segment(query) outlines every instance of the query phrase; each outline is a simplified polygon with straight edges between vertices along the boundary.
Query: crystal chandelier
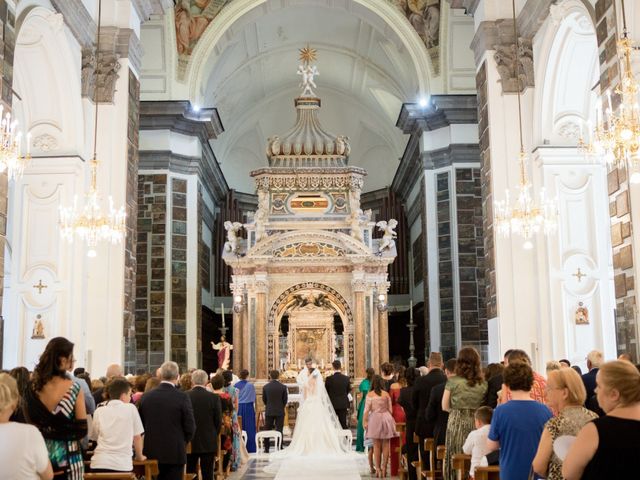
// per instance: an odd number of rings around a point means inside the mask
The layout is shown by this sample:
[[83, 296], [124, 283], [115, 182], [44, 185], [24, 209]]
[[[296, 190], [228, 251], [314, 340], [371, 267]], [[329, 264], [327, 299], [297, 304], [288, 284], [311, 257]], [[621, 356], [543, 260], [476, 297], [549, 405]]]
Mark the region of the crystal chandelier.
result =
[[30, 148], [30, 143], [31, 135], [29, 132], [26, 137], [26, 155], [22, 156], [21, 152], [22, 132], [17, 131], [17, 120], [12, 121], [10, 112], [3, 115], [3, 106], [0, 104], [0, 173], [7, 171], [8, 180], [17, 179], [21, 177], [27, 164], [31, 161]]
[[520, 148], [519, 157], [520, 178], [515, 202], [512, 206], [508, 188], [505, 192], [505, 201], [494, 201], [494, 216], [496, 232], [505, 238], [516, 234], [524, 239], [523, 248], [528, 249], [533, 248], [532, 236], [540, 232], [549, 235], [555, 232], [557, 227], [557, 211], [556, 202], [545, 198], [545, 192], [542, 188], [538, 204], [531, 193], [532, 185], [526, 174], [526, 156], [523, 143], [520, 87], [519, 64], [519, 43], [516, 25], [515, 0], [512, 0], [513, 17], [515, 44], [515, 53], [514, 72], [517, 83], [517, 90]]
[[[91, 173], [91, 182], [89, 190], [85, 195], [85, 200], [83, 208], [78, 208], [76, 195], [72, 207], [60, 207], [59, 220], [61, 236], [70, 242], [77, 236], [81, 241], [86, 242], [88, 249], [87, 255], [95, 258], [97, 243], [102, 242], [121, 243], [126, 233], [126, 214], [123, 206], [116, 210], [111, 196], [109, 196], [109, 206], [108, 211], [104, 213], [101, 206], [102, 200], [97, 188], [97, 172], [98, 166], [97, 153], [97, 136], [99, 103], [97, 96], [98, 89], [96, 84], [94, 91], [95, 114], [94, 119], [94, 141], [93, 156], [90, 163]], [[98, 1], [98, 17], [97, 40], [95, 60], [95, 75], [98, 71], [98, 55], [100, 44], [101, 1]]]
[[639, 86], [633, 74], [631, 66], [631, 54], [634, 48], [628, 35], [624, 5], [622, 0], [623, 36], [618, 42], [618, 53], [621, 60], [620, 70], [623, 74], [619, 85], [614, 92], [619, 95], [620, 103], [618, 113], [614, 112], [612, 105], [611, 92], [607, 90], [607, 105], [605, 109], [602, 104], [596, 105], [596, 125], [589, 144], [586, 144], [582, 138], [578, 145], [580, 150], [589, 155], [602, 157], [610, 168], [626, 168], [629, 174], [630, 183], [640, 183], [640, 119], [638, 101]]

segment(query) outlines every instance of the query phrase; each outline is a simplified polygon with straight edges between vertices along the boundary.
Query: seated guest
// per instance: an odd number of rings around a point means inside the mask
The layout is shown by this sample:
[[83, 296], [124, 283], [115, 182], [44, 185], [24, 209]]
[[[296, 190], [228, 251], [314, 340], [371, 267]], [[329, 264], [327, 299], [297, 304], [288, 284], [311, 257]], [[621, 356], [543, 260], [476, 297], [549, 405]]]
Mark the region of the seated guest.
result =
[[489, 451], [487, 445], [487, 440], [491, 424], [491, 420], [494, 410], [490, 407], [482, 406], [476, 410], [474, 415], [475, 427], [476, 429], [470, 432], [463, 446], [463, 452], [468, 455], [472, 455], [469, 475], [470, 479], [474, 479], [476, 466], [487, 466], [488, 464], [485, 456]]
[[545, 424], [536, 456], [533, 462], [533, 468], [536, 473], [550, 480], [562, 480], [562, 462], [553, 451], [553, 443], [558, 437], [566, 435], [575, 436], [585, 424], [597, 417], [596, 414], [586, 409], [583, 405], [586, 394], [585, 388], [579, 375], [572, 368], [563, 368], [563, 369], [550, 372], [547, 382], [547, 397], [549, 407], [560, 413]]
[[87, 417], [83, 392], [80, 385], [67, 377], [67, 371], [71, 369], [74, 362], [73, 350], [74, 344], [62, 336], [50, 339], [34, 369], [32, 383], [25, 393], [24, 411], [26, 420], [37, 427], [43, 435], [54, 472], [62, 472], [66, 480], [79, 480], [83, 479], [84, 467], [80, 441], [87, 433]]
[[98, 443], [91, 460], [91, 469], [95, 472], [128, 472], [133, 470], [132, 457], [132, 444], [134, 449], [136, 460], [146, 460], [142, 452], [143, 446], [142, 436], [144, 429], [138, 411], [131, 402], [131, 388], [126, 378], [115, 378], [111, 380], [106, 387], [109, 399], [95, 412], [90, 437]]
[[629, 362], [619, 360], [605, 363], [599, 370], [596, 377], [598, 403], [607, 414], [586, 424], [579, 432], [563, 463], [562, 474], [566, 480], [623, 479], [638, 478], [638, 460], [640, 456], [640, 385], [640, 374], [634, 365]]
[[551, 412], [548, 407], [534, 400], [531, 396], [531, 389], [534, 382], [534, 376], [531, 368], [526, 362], [514, 362], [510, 361], [504, 372], [504, 385], [511, 400], [495, 408], [487, 443], [490, 451], [500, 449], [499, 459], [501, 480], [521, 480], [529, 478], [532, 462], [545, 424], [552, 416]]
[[1, 469], [0, 478], [7, 479], [34, 480], [38, 479], [49, 480], [53, 479], [53, 472], [44, 440], [38, 429], [31, 425], [10, 421], [10, 417], [19, 404], [20, 397], [16, 380], [6, 373], [0, 373], [0, 461]]
[[240, 373], [240, 380], [234, 386], [239, 391], [238, 406], [238, 414], [242, 419], [242, 428], [247, 434], [247, 441], [246, 448], [249, 453], [256, 453], [256, 448], [255, 439], [256, 431], [255, 406], [256, 394], [254, 385], [248, 381], [249, 371], [244, 368]]
[[221, 424], [221, 407], [220, 398], [215, 394], [210, 392], [205, 388], [208, 381], [208, 374], [203, 370], [195, 370], [191, 375], [193, 387], [187, 394], [191, 401], [193, 407], [196, 429], [191, 444], [191, 451], [187, 456], [187, 473], [197, 473], [197, 466], [199, 462], [203, 480], [214, 480], [214, 462], [218, 447], [217, 442]]

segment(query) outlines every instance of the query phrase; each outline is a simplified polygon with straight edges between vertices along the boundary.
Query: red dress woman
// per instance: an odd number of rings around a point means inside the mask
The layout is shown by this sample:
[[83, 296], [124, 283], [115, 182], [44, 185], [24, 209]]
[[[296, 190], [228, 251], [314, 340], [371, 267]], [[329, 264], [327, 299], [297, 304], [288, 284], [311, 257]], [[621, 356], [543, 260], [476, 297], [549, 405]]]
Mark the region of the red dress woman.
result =
[[[390, 395], [392, 403], [392, 415], [396, 423], [406, 423], [406, 419], [404, 409], [398, 402], [401, 388], [407, 385], [406, 384], [404, 373], [404, 367], [400, 367], [397, 373], [397, 379], [390, 387]], [[405, 435], [403, 432], [400, 437], [391, 438], [390, 450], [391, 462], [391, 476], [397, 476], [399, 467], [399, 456], [398, 449], [405, 444]]]

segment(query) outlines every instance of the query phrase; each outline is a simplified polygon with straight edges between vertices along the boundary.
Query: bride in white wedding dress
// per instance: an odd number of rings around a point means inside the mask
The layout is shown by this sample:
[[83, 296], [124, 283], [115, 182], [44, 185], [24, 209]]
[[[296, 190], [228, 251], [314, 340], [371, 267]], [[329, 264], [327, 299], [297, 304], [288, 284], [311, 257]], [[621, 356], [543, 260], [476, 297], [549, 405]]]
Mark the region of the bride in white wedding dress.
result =
[[321, 373], [315, 368], [309, 375], [302, 388], [304, 401], [298, 410], [292, 440], [288, 447], [270, 455], [270, 465], [264, 470], [270, 473], [276, 473], [276, 480], [295, 479], [325, 479], [333, 477], [343, 479], [360, 479], [359, 471], [367, 471], [367, 466], [358, 461], [365, 455], [355, 453], [341, 438], [342, 428], [328, 396]]

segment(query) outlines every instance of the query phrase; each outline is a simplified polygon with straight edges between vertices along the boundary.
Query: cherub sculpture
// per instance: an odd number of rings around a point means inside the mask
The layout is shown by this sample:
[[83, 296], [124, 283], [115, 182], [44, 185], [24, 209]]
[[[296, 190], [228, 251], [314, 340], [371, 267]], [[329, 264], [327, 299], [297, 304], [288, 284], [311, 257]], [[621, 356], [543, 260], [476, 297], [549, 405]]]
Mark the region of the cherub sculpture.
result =
[[243, 224], [238, 222], [233, 222], [227, 221], [224, 223], [224, 227], [227, 232], [227, 241], [225, 244], [225, 250], [230, 252], [237, 253], [239, 249], [240, 245], [239, 243], [240, 239], [238, 235], [240, 230], [243, 228]]
[[397, 220], [391, 218], [388, 222], [384, 221], [380, 221], [375, 224], [379, 230], [384, 232], [383, 236], [380, 243], [379, 250], [381, 253], [385, 250], [392, 250], [395, 246], [395, 240], [394, 240], [397, 236], [396, 232], [394, 231], [398, 224]]
[[297, 74], [302, 76], [302, 82], [300, 86], [303, 88], [302, 92], [301, 97], [314, 97], [315, 95], [312, 89], [317, 87], [314, 81], [314, 76], [319, 75], [319, 71], [315, 65], [299, 65], [297, 72]]

